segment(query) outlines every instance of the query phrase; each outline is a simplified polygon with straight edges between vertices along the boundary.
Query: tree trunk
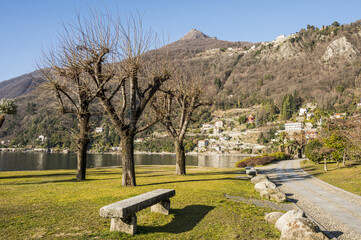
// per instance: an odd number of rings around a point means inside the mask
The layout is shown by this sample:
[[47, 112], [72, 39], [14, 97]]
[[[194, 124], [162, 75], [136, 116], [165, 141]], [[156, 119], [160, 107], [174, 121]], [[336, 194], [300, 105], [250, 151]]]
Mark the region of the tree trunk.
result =
[[346, 152], [344, 149], [343, 160], [342, 166], [345, 166], [346, 158]]
[[327, 171], [328, 171], [327, 166], [327, 161], [325, 157], [324, 160], [324, 170]]
[[136, 186], [135, 172], [134, 165], [134, 134], [129, 134], [129, 130], [121, 135], [121, 141], [122, 155], [121, 153], [122, 161], [122, 185], [125, 186]]
[[0, 115], [0, 129], [3, 124], [5, 119], [5, 115]]
[[298, 158], [300, 158], [301, 160], [302, 156], [302, 148], [298, 148]]
[[185, 156], [185, 152], [183, 144], [183, 141], [179, 141], [177, 139], [174, 143], [176, 154], [176, 170], [175, 174], [178, 175], [186, 175], [186, 169]]
[[89, 135], [88, 137], [89, 127], [89, 121], [90, 115], [88, 114], [80, 114], [82, 115], [78, 115], [78, 119], [79, 133], [77, 141], [77, 174], [76, 179], [82, 181], [80, 180], [85, 180], [86, 176], [86, 168], [87, 156], [86, 154], [89, 141]]

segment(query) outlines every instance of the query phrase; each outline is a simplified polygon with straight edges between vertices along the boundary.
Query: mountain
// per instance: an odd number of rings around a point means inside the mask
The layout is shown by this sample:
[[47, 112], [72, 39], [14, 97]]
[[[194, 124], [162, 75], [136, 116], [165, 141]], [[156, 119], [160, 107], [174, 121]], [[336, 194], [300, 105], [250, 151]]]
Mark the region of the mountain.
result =
[[234, 42], [219, 40], [215, 37], [210, 37], [200, 31], [195, 29], [191, 29], [191, 30], [178, 40], [163, 47], [168, 49], [167, 50], [170, 56], [179, 59], [185, 58], [194, 57], [199, 53], [208, 50], [218, 48], [241, 47], [245, 47], [245, 46], [249, 47], [253, 45], [253, 43], [247, 42]]
[[27, 74], [22, 75], [18, 77], [13, 78], [9, 80], [0, 82], [0, 99], [5, 98], [12, 99], [26, 94], [32, 91], [40, 84], [44, 82], [39, 71], [34, 71], [34, 72]]
[[[164, 46], [168, 51], [171, 59], [192, 61], [205, 67], [203, 74], [207, 80], [206, 93], [215, 103], [211, 110], [250, 107], [257, 105], [264, 106], [258, 111], [260, 119], [269, 110], [270, 104], [281, 110], [284, 96], [290, 94], [299, 100], [300, 104], [311, 102], [316, 102], [319, 108], [329, 111], [344, 112], [354, 110], [361, 96], [361, 24], [360, 21], [339, 26], [326, 26], [320, 29], [310, 25], [296, 33], [287, 36], [283, 35], [278, 37], [273, 41], [260, 43], [238, 42], [225, 41], [210, 37], [194, 28], [179, 40]], [[59, 130], [49, 128], [53, 125], [60, 126], [62, 121], [53, 111], [55, 104], [46, 93], [39, 89], [31, 91], [41, 79], [38, 71], [0, 83], [0, 97], [15, 98], [19, 106], [19, 112], [16, 116], [8, 117], [0, 131], [0, 138], [21, 137], [25, 139], [43, 134], [44, 128], [49, 132], [54, 132]]]
[[[201, 39], [212, 38], [207, 35], [196, 29], [192, 29], [180, 39], [178, 40], [184, 40], [197, 39]], [[218, 39], [214, 37], [213, 37], [212, 39]]]

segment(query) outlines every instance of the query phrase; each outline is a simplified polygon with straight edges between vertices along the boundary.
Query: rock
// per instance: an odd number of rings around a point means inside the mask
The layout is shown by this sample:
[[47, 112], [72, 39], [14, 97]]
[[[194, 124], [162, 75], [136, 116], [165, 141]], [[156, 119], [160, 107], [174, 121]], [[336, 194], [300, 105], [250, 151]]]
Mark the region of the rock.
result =
[[312, 233], [308, 235], [303, 239], [305, 240], [326, 240], [330, 239], [323, 234], [324, 233], [319, 232], [317, 233]]
[[301, 217], [288, 222], [283, 228], [282, 233], [281, 231], [281, 236], [280, 240], [304, 240], [308, 235], [315, 234], [317, 233], [316, 229], [316, 225], [310, 220], [306, 218], [302, 217]]
[[265, 189], [260, 192], [260, 196], [267, 199], [273, 200], [277, 202], [285, 202], [287, 199], [286, 195], [277, 189], [274, 189], [269, 188]]
[[301, 210], [290, 210], [279, 218], [276, 223], [275, 226], [278, 230], [282, 232], [283, 228], [286, 228], [287, 223], [298, 218], [301, 218], [305, 216], [303, 211]]
[[285, 194], [282, 192], [278, 191], [277, 193], [271, 194], [270, 195], [270, 199], [275, 201], [279, 203], [281, 203], [286, 202], [287, 198]]
[[350, 61], [354, 60], [356, 56], [359, 52], [347, 39], [344, 35], [343, 37], [337, 39], [332, 42], [327, 48], [323, 56], [322, 55], [322, 60], [327, 61], [328, 61], [335, 57], [343, 57], [347, 60]]
[[261, 190], [270, 189], [276, 189], [276, 185], [273, 183], [269, 181], [263, 181], [261, 182], [257, 182], [259, 183], [255, 184], [255, 190], [259, 192], [263, 191]]
[[270, 223], [275, 224], [276, 222], [284, 213], [280, 212], [270, 212], [272, 213], [268, 213], [265, 217], [265, 220]]
[[262, 174], [258, 174], [258, 175], [252, 178], [251, 181], [253, 184], [257, 184], [258, 182], [265, 181], [269, 181], [268, 177], [266, 175]]

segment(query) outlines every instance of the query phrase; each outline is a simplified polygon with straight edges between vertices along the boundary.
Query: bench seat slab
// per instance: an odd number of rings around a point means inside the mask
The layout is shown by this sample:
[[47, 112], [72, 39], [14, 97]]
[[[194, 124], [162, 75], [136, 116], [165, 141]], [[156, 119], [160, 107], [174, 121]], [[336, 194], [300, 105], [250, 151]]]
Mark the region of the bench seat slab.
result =
[[100, 209], [100, 214], [102, 217], [113, 218], [124, 218], [146, 208], [175, 196], [175, 189], [158, 189], [153, 191], [149, 192], [133, 197], [124, 200], [105, 206]]

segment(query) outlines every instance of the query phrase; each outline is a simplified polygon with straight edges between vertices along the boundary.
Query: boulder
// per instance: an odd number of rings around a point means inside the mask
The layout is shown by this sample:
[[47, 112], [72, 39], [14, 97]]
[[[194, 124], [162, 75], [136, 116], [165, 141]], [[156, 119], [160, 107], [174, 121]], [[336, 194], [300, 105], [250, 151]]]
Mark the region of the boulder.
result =
[[308, 219], [306, 218], [302, 217], [300, 218], [294, 219], [290, 221], [283, 227], [280, 240], [303, 240], [309, 235], [313, 234], [317, 234], [316, 227], [315, 223]]
[[266, 175], [262, 174], [258, 174], [258, 175], [252, 178], [251, 181], [253, 184], [257, 184], [258, 182], [265, 181], [269, 181], [268, 177]]
[[275, 222], [285, 213], [279, 212], [270, 212], [272, 213], [268, 213], [265, 217], [265, 220], [270, 223], [273, 224], [277, 223]]
[[287, 199], [286, 195], [277, 189], [268, 188], [266, 189], [265, 189], [260, 192], [260, 196], [267, 199], [273, 200], [277, 202], [285, 202]]
[[260, 182], [259, 181], [256, 185], [255, 183], [255, 190], [258, 192], [260, 192], [266, 189], [276, 189], [276, 185], [273, 183], [269, 181], [264, 181]]
[[303, 211], [301, 210], [290, 210], [279, 218], [276, 223], [275, 226], [278, 230], [282, 232], [284, 228], [286, 228], [287, 223], [292, 221], [298, 218], [301, 218], [305, 216]]

